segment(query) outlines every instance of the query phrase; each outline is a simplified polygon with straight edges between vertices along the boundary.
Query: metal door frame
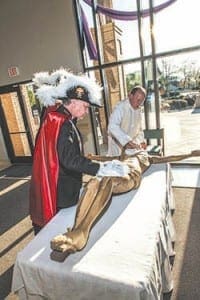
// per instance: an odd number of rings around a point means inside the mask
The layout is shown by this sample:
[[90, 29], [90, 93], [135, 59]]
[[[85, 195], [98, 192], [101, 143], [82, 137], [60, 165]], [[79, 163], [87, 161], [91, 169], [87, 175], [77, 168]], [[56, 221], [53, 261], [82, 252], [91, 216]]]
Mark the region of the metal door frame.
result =
[[28, 123], [23, 101], [22, 96], [20, 89], [20, 84], [24, 84], [32, 82], [29, 80], [30, 81], [20, 82], [22, 83], [13, 84], [1, 87], [0, 88], [0, 95], [3, 94], [9, 93], [16, 92], [18, 97], [19, 103], [25, 128], [25, 132], [27, 136], [28, 142], [30, 148], [31, 154], [31, 156], [16, 156], [14, 150], [10, 137], [9, 130], [8, 128], [6, 119], [1, 104], [0, 105], [0, 125], [1, 127], [7, 153], [11, 163], [31, 163], [32, 161], [32, 156], [34, 147], [32, 139], [30, 133], [30, 129]]

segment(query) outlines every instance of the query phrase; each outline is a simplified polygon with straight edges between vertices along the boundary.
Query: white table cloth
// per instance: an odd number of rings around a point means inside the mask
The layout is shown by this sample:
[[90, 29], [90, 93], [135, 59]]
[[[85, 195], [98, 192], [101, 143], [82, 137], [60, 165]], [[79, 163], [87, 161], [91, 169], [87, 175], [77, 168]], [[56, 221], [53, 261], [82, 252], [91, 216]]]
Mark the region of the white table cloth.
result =
[[71, 255], [62, 263], [50, 260], [50, 240], [58, 234], [65, 232], [67, 227], [72, 227], [75, 214], [76, 207], [61, 210], [46, 226], [17, 256], [13, 274], [12, 291], [18, 293], [20, 299], [77, 300], [139, 300], [162, 299], [162, 293], [170, 291], [173, 287], [169, 257], [173, 252], [171, 243], [174, 238], [174, 230], [171, 217], [171, 211], [174, 207], [170, 181], [170, 169], [168, 163], [159, 165], [152, 165], [143, 175], [141, 186], [137, 189], [121, 195], [113, 196], [111, 203], [107, 210], [91, 231], [87, 246], [81, 251]]

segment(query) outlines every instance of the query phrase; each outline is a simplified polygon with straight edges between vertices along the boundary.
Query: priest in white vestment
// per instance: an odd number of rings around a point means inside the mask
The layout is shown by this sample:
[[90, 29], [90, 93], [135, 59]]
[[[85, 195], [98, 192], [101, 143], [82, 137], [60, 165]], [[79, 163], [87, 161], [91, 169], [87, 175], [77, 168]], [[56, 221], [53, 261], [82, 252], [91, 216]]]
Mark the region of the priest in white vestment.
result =
[[145, 100], [146, 94], [146, 90], [140, 86], [136, 86], [130, 91], [128, 98], [119, 102], [114, 109], [110, 117], [108, 127], [108, 156], [118, 156], [122, 153], [122, 148], [126, 147], [126, 154], [131, 155], [146, 148], [146, 144], [144, 140], [144, 135], [142, 127], [142, 116], [141, 107]]

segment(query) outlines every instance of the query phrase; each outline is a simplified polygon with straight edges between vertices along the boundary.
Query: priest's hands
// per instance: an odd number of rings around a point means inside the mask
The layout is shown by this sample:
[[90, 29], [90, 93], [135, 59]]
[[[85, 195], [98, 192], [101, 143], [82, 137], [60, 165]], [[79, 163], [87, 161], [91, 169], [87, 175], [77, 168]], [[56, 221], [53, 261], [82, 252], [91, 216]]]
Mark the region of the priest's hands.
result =
[[125, 145], [125, 149], [131, 149], [140, 150], [144, 149], [145, 150], [147, 145], [145, 144], [147, 143], [143, 142], [139, 144], [136, 143], [132, 141], [130, 141]]

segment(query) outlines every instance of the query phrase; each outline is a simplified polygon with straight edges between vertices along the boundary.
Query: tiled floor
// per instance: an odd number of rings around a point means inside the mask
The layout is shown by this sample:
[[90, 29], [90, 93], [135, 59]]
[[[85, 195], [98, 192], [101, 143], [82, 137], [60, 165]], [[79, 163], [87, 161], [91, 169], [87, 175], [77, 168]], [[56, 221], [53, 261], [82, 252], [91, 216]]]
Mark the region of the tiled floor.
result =
[[0, 170], [1, 170], [10, 166], [11, 165], [8, 161], [4, 161], [0, 160]]

